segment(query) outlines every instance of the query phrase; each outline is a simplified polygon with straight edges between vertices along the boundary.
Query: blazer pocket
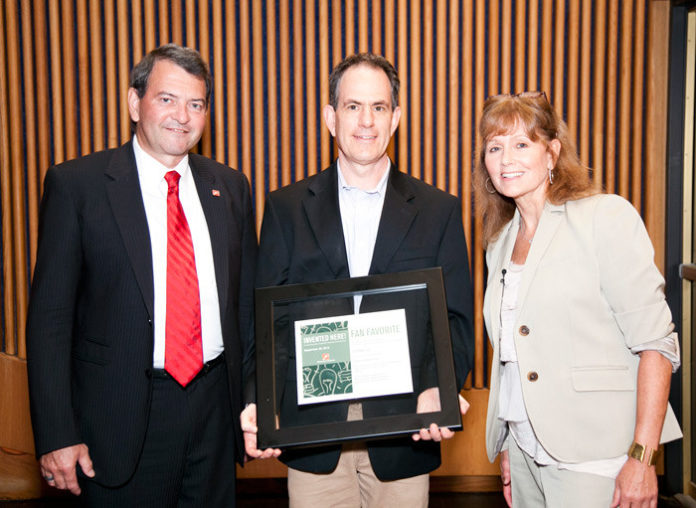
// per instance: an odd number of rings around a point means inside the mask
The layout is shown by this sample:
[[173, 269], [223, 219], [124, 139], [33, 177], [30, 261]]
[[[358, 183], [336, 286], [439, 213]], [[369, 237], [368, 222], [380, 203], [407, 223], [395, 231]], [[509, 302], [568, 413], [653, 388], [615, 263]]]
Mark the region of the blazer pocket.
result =
[[109, 353], [110, 347], [95, 340], [88, 338], [81, 338], [75, 345], [73, 349], [72, 355], [75, 359], [100, 365], [107, 365], [109, 362]]
[[608, 366], [605, 365], [601, 366], [595, 366], [575, 367], [571, 369], [572, 382], [575, 390], [579, 392], [600, 391], [633, 391], [635, 388], [635, 379], [630, 372], [628, 366]]

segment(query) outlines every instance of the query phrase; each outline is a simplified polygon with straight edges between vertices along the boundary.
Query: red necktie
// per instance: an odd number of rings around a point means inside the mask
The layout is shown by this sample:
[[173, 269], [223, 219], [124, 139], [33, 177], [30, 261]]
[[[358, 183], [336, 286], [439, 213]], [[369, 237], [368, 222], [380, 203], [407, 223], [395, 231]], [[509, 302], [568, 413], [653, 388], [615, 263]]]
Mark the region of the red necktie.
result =
[[171, 171], [164, 176], [168, 184], [167, 205], [167, 264], [165, 346], [165, 369], [181, 386], [186, 386], [202, 368], [203, 362], [199, 290], [192, 239], [190, 231], [179, 197], [179, 172]]

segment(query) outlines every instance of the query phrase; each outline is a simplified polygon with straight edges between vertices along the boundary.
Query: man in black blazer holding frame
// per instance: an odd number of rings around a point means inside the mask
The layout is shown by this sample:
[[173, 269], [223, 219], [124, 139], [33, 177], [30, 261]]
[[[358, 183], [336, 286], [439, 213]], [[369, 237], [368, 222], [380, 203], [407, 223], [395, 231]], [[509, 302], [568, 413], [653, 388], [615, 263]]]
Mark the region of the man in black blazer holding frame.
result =
[[[470, 369], [473, 356], [472, 298], [460, 200], [397, 170], [386, 155], [387, 146], [399, 123], [398, 74], [385, 58], [372, 54], [357, 54], [339, 63], [330, 76], [330, 104], [323, 109], [324, 119], [338, 147], [338, 159], [323, 172], [268, 195], [261, 234], [257, 286], [305, 283], [441, 266], [443, 270], [457, 380], [461, 388]], [[428, 506], [429, 472], [440, 466], [439, 440], [451, 438], [453, 431], [433, 425], [410, 437], [284, 451], [279, 458], [289, 466], [288, 483], [290, 506], [347, 506], [379, 507]], [[334, 403], [330, 406], [302, 409], [309, 420], [313, 412], [333, 411], [335, 419], [354, 419], [382, 414], [384, 401], [361, 404]], [[258, 457], [278, 456], [280, 451], [256, 449], [255, 405], [250, 405], [241, 416], [248, 455]], [[436, 386], [410, 396], [411, 411], [427, 412], [436, 408], [439, 402]], [[460, 398], [462, 413], [469, 405]], [[423, 358], [411, 358], [412, 366]], [[289, 382], [285, 391], [294, 389]]]
[[133, 139], [121, 147], [89, 155], [48, 169], [41, 207], [39, 245], [30, 301], [27, 330], [29, 385], [36, 449], [43, 475], [49, 485], [78, 494], [91, 506], [235, 506], [235, 461], [244, 458], [239, 420], [244, 380], [243, 365], [251, 350], [252, 298], [257, 246], [248, 181], [242, 174], [205, 157], [187, 153], [201, 139], [209, 104], [211, 80], [207, 65], [196, 51], [171, 44], [153, 50], [132, 71], [127, 105], [136, 130]]

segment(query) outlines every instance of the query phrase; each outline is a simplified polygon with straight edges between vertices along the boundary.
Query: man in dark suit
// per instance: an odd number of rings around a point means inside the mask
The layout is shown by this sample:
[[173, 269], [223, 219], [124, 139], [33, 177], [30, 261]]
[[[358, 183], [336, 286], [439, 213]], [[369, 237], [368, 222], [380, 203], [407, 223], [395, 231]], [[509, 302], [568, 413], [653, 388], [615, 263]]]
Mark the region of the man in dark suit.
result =
[[252, 298], [257, 248], [248, 181], [242, 174], [202, 156], [187, 153], [201, 138], [208, 110], [211, 81], [207, 65], [196, 51], [168, 44], [150, 52], [132, 71], [128, 99], [129, 113], [135, 126], [133, 139], [121, 147], [92, 154], [48, 169], [41, 207], [39, 243], [29, 309], [27, 333], [30, 398], [36, 448], [42, 473], [49, 485], [79, 494], [90, 506], [235, 506], [235, 462], [243, 459], [242, 436], [239, 421], [242, 403], [244, 361], [251, 349]]
[[[435, 267], [443, 269], [457, 379], [461, 387], [469, 371], [473, 355], [472, 302], [466, 245], [462, 227], [461, 204], [456, 198], [398, 171], [386, 155], [387, 146], [399, 123], [398, 75], [387, 59], [371, 54], [361, 54], [349, 57], [335, 68], [330, 78], [330, 105], [324, 106], [324, 119], [338, 146], [338, 160], [323, 172], [270, 194], [266, 202], [260, 245], [257, 286], [303, 283]], [[289, 467], [288, 484], [291, 506], [325, 506], [329, 498], [331, 506], [428, 506], [429, 472], [440, 466], [439, 440], [452, 437], [453, 431], [433, 425], [410, 437], [284, 451], [280, 457]], [[436, 384], [419, 384], [416, 378], [413, 393], [397, 403], [377, 399], [360, 404], [343, 402], [326, 403], [296, 411], [297, 422], [319, 420], [329, 413], [338, 420], [377, 416], [403, 410], [425, 412], [436, 409], [439, 400]], [[255, 406], [250, 405], [241, 417], [248, 455], [259, 457], [278, 456], [279, 450], [256, 450]], [[374, 310], [375, 297], [366, 297], [354, 306], [361, 312]], [[282, 406], [291, 401], [295, 380], [288, 381]], [[412, 366], [425, 363], [425, 359], [411, 357]], [[462, 413], [469, 405], [460, 399]], [[289, 379], [294, 368], [291, 364], [287, 371]]]

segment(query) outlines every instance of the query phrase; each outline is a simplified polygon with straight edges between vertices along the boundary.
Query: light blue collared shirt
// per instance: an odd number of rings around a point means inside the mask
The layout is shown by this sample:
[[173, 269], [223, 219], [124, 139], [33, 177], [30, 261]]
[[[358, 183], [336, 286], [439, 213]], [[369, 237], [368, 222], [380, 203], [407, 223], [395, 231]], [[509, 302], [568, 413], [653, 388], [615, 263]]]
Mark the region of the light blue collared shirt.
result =
[[[337, 161], [339, 206], [350, 275], [352, 277], [367, 276], [369, 272], [381, 217], [391, 163], [389, 163], [382, 177], [374, 189], [366, 191], [348, 185]], [[354, 301], [354, 312], [358, 313], [362, 296], [355, 296]]]

